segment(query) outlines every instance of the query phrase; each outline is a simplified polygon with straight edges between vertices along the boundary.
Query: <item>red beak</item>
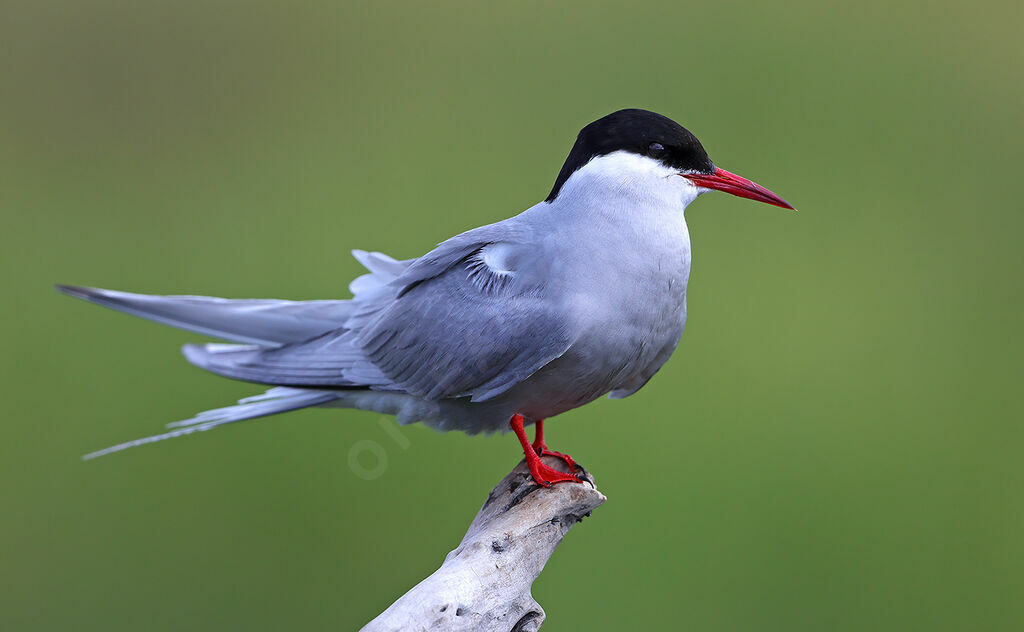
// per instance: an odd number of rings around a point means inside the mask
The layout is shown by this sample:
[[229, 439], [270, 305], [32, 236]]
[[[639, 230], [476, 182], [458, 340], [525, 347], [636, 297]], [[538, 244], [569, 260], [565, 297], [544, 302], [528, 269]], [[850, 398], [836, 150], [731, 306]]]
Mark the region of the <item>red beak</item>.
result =
[[720, 168], [715, 167], [714, 172], [710, 174], [681, 174], [698, 186], [730, 193], [737, 196], [763, 202], [787, 209], [796, 210], [787, 202], [769, 190], [749, 180]]

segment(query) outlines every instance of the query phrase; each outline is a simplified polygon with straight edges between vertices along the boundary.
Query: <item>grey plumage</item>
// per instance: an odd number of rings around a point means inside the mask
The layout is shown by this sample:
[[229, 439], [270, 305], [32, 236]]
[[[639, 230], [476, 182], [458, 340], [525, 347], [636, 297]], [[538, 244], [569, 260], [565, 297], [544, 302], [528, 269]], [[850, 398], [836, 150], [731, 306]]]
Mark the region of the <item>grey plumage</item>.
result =
[[557, 195], [512, 218], [455, 236], [420, 258], [398, 261], [380, 253], [353, 251], [369, 272], [350, 283], [353, 299], [316, 301], [239, 300], [186, 296], [152, 296], [59, 285], [60, 291], [115, 309], [238, 344], [186, 344], [184, 354], [191, 363], [223, 376], [276, 386], [265, 394], [173, 424], [170, 432], [95, 452], [90, 457], [238, 421], [311, 406], [356, 408], [396, 415], [400, 423], [421, 422], [438, 429], [489, 432], [506, 429], [511, 415], [521, 414], [529, 421], [551, 417], [607, 394], [622, 398], [641, 388], [671, 355], [684, 328], [690, 253], [683, 208], [705, 190], [678, 176], [678, 169], [641, 155], [620, 150], [587, 161], [562, 184]]
[[175, 429], [164, 433], [127, 442], [96, 451], [82, 456], [87, 460], [129, 448], [211, 429], [225, 424], [267, 416], [298, 409], [326, 404], [337, 398], [334, 393], [302, 389], [275, 388], [262, 394], [243, 399], [236, 405], [205, 411], [190, 419], [171, 423], [167, 427]]
[[300, 302], [272, 299], [227, 299], [198, 296], [156, 296], [57, 284], [58, 291], [113, 309], [186, 330], [225, 340], [266, 346], [304, 340], [336, 327], [338, 322], [344, 322], [352, 306], [344, 301], [325, 300]]

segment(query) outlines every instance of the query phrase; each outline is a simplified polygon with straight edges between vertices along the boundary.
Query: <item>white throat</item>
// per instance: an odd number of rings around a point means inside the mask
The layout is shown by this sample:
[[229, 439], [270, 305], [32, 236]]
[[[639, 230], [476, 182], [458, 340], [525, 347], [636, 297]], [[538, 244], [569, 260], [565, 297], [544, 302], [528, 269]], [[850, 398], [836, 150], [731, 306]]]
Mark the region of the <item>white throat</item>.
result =
[[624, 151], [618, 151], [611, 154], [596, 157], [572, 174], [561, 188], [554, 202], [560, 204], [591, 206], [596, 203], [613, 201], [617, 204], [628, 204], [676, 209], [680, 212], [706, 190], [695, 185], [688, 179], [679, 175], [677, 170], [666, 166], [655, 159]]

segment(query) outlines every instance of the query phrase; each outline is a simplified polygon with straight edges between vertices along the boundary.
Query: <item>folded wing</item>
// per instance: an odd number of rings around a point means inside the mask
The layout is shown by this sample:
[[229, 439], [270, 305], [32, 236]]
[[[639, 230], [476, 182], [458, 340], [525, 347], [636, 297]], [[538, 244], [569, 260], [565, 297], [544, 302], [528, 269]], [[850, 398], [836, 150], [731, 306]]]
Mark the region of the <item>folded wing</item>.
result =
[[[543, 286], [521, 277], [514, 265], [516, 248], [526, 248], [515, 232], [498, 223], [454, 237], [409, 266], [384, 287], [367, 288], [367, 300], [357, 301], [353, 313], [342, 327], [310, 340], [273, 349], [186, 346], [186, 354], [191, 362], [228, 377], [269, 384], [306, 387], [365, 388], [400, 392], [431, 400], [455, 397], [471, 397], [475, 401], [486, 401], [510, 389], [565, 352], [573, 342], [567, 321], [557, 310], [558, 301], [547, 300]], [[495, 268], [487, 253], [500, 252], [506, 264]]]
[[229, 299], [199, 296], [170, 296], [137, 294], [112, 290], [64, 285], [57, 285], [57, 289], [63, 293], [123, 312], [186, 330], [229, 341], [267, 346], [282, 344], [309, 339], [336, 328], [347, 320], [353, 309], [348, 301], [330, 300], [296, 301], [272, 299]]

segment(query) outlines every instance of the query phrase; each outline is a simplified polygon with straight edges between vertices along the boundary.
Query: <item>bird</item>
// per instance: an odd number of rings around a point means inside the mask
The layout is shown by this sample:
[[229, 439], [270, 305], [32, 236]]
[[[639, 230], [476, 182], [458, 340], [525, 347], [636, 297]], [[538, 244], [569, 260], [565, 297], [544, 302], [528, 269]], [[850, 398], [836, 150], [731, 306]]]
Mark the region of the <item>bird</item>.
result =
[[[789, 203], [760, 185], [716, 166], [693, 134], [668, 117], [642, 109], [622, 109], [594, 121], [581, 129], [546, 198], [516, 216], [455, 235], [418, 258], [398, 260], [379, 252], [351, 251], [367, 272], [350, 283], [352, 298], [305, 301], [150, 295], [58, 284], [59, 291], [106, 307], [223, 341], [182, 347], [187, 362], [224, 377], [271, 386], [266, 392], [168, 425], [167, 431], [86, 454], [87, 459], [240, 421], [312, 407], [355, 408], [393, 415], [401, 425], [418, 422], [441, 431], [461, 430], [470, 434], [512, 431], [516, 435], [535, 484], [542, 486], [581, 481], [573, 457], [546, 447], [544, 421], [606, 395], [617, 400], [638, 392], [672, 356], [683, 333], [687, 313], [686, 292], [691, 263], [690, 238], [683, 211], [704, 192], [719, 191], [795, 211]], [[564, 460], [569, 473], [543, 463], [542, 455]], [[524, 431], [535, 425], [533, 443]]]

